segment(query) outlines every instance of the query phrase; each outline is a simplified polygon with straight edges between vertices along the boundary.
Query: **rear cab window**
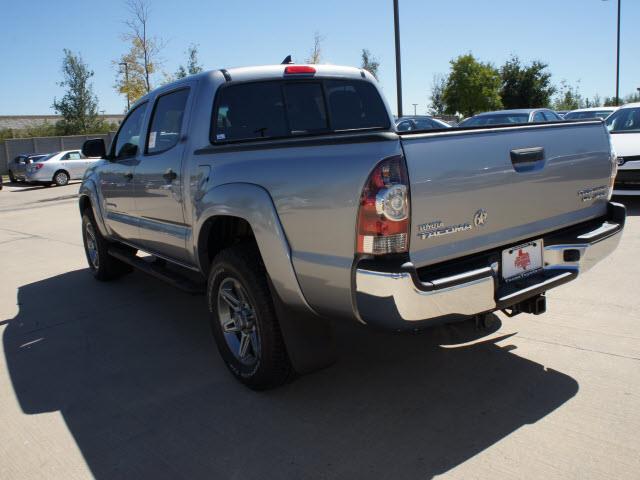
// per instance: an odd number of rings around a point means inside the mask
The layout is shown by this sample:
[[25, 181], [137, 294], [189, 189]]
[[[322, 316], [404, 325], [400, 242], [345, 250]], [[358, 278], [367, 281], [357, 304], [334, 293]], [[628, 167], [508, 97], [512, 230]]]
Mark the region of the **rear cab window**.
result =
[[210, 141], [217, 143], [283, 138], [349, 131], [390, 129], [390, 122], [386, 108], [375, 86], [365, 81], [341, 79], [312, 79], [308, 80], [276, 80], [252, 82], [222, 86], [216, 96]]

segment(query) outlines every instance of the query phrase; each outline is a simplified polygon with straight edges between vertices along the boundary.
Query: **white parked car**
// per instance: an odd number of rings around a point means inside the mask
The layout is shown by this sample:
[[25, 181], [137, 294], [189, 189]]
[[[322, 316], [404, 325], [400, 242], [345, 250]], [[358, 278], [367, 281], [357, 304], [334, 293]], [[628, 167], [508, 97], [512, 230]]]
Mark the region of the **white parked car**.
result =
[[563, 117], [566, 120], [598, 119], [606, 119], [610, 115], [617, 110], [618, 107], [612, 107], [595, 107], [578, 109], [567, 112]]
[[54, 183], [59, 186], [67, 185], [70, 180], [82, 179], [86, 170], [101, 159], [93, 159], [85, 157], [80, 150], [68, 150], [50, 154], [34, 162], [27, 166], [26, 177], [26, 182], [51, 184]]
[[621, 107], [607, 118], [605, 123], [611, 134], [611, 140], [618, 159], [618, 169], [614, 186], [614, 195], [640, 195], [640, 103], [631, 103]]

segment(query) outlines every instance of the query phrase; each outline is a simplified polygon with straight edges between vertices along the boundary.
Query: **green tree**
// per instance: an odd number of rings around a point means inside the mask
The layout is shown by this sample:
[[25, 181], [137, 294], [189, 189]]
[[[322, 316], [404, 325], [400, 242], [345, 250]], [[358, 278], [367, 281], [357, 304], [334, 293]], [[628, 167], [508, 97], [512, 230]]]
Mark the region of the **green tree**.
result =
[[479, 62], [472, 54], [465, 54], [451, 61], [451, 69], [443, 95], [443, 100], [446, 105], [446, 112], [452, 114], [460, 113], [465, 116], [470, 116], [483, 111], [494, 110], [502, 108], [502, 102], [500, 97], [501, 79], [498, 71], [492, 64]]
[[548, 65], [539, 61], [535, 61], [529, 65], [523, 65], [517, 56], [512, 56], [500, 69], [500, 74], [502, 81], [502, 87], [500, 93], [503, 107], [507, 109], [548, 107], [556, 89], [551, 83], [551, 74], [546, 70]]
[[202, 72], [203, 68], [200, 64], [198, 58], [198, 46], [192, 43], [187, 50], [188, 57], [187, 66], [180, 65], [177, 70], [175, 74], [176, 79], [184, 78], [189, 75], [193, 75]]
[[444, 100], [444, 93], [447, 83], [447, 77], [441, 74], [437, 74], [433, 76], [431, 91], [429, 111], [433, 115], [441, 115], [445, 113], [447, 109]]
[[378, 71], [380, 64], [377, 58], [372, 55], [368, 49], [363, 49], [361, 56], [362, 57], [361, 64], [361, 68], [369, 72], [378, 80]]
[[60, 100], [54, 99], [52, 108], [64, 118], [59, 121], [57, 126], [60, 133], [64, 135], [94, 133], [97, 129], [102, 128], [102, 122], [98, 115], [98, 101], [93, 92], [90, 80], [94, 74], [83, 61], [80, 55], [76, 55], [69, 50], [65, 49], [62, 65], [63, 80], [58, 85], [66, 89], [66, 93]]
[[560, 87], [558, 90], [558, 95], [553, 104], [553, 108], [556, 110], [572, 110], [580, 108], [584, 106], [584, 102], [578, 86], [570, 86], [566, 80], [562, 80], [560, 83]]

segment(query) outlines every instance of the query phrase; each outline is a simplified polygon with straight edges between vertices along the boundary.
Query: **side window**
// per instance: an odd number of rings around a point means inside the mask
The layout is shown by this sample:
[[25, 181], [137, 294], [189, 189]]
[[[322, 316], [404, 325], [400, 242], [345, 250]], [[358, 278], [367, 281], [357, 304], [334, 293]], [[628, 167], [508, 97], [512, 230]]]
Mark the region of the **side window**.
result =
[[328, 98], [329, 112], [333, 130], [340, 130], [371, 129], [378, 128], [389, 128], [389, 120], [385, 106], [375, 86], [367, 82], [354, 80], [328, 80], [325, 82]]
[[160, 96], [157, 100], [152, 115], [146, 146], [146, 154], [159, 153], [168, 150], [177, 144], [179, 140], [186, 105], [189, 94], [189, 89], [183, 89]]
[[143, 121], [146, 111], [147, 103], [143, 103], [130, 113], [123, 123], [115, 141], [115, 147], [113, 154], [117, 160], [135, 156], [137, 154], [140, 143], [140, 137]]
[[213, 133], [213, 140], [218, 141], [241, 140], [281, 137], [289, 135], [289, 130], [287, 124], [281, 84], [277, 82], [262, 82], [233, 85], [228, 87], [224, 87], [218, 92], [217, 106], [214, 118]]
[[322, 87], [321, 83], [288, 83], [284, 85], [284, 90], [286, 105], [286, 110], [290, 128], [292, 134], [301, 134], [312, 133], [325, 130], [328, 128], [327, 118]]
[[81, 160], [82, 158], [80, 152], [76, 151], [74, 152], [70, 152], [65, 155], [66, 159], [69, 160]]
[[70, 158], [70, 153], [67, 153], [61, 157], [60, 160], [62, 161], [69, 160]]
[[535, 113], [533, 120], [533, 122], [545, 122], [546, 120], [542, 112], [539, 111]]
[[543, 113], [547, 121], [556, 121], [561, 120], [557, 115], [550, 111], [544, 111]]
[[399, 123], [398, 123], [397, 127], [397, 131], [403, 132], [406, 131], [411, 131], [412, 129], [412, 125], [410, 121], [406, 120]]

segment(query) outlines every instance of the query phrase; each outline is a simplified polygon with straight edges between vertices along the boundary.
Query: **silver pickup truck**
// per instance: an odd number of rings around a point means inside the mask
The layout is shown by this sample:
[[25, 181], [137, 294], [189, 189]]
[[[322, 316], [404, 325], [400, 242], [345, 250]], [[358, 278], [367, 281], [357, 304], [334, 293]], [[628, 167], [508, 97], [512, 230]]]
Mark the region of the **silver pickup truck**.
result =
[[503, 310], [508, 314], [545, 312], [545, 291], [576, 278], [617, 247], [625, 220], [624, 206], [609, 202], [617, 165], [606, 128], [600, 120], [577, 123], [554, 122], [395, 133], [392, 115], [374, 78], [364, 70], [339, 66], [287, 64], [213, 71], [191, 76], [153, 91], [133, 105], [108, 150], [102, 140], [88, 140], [82, 150], [86, 156], [104, 158], [87, 172], [80, 190], [83, 239], [90, 268], [97, 280], [110, 280], [136, 267], [190, 292], [206, 292], [214, 336], [224, 362], [240, 381], [257, 390], [285, 383], [295, 373], [305, 373], [328, 365], [334, 358], [332, 324], [345, 319], [391, 330], [414, 330]]

